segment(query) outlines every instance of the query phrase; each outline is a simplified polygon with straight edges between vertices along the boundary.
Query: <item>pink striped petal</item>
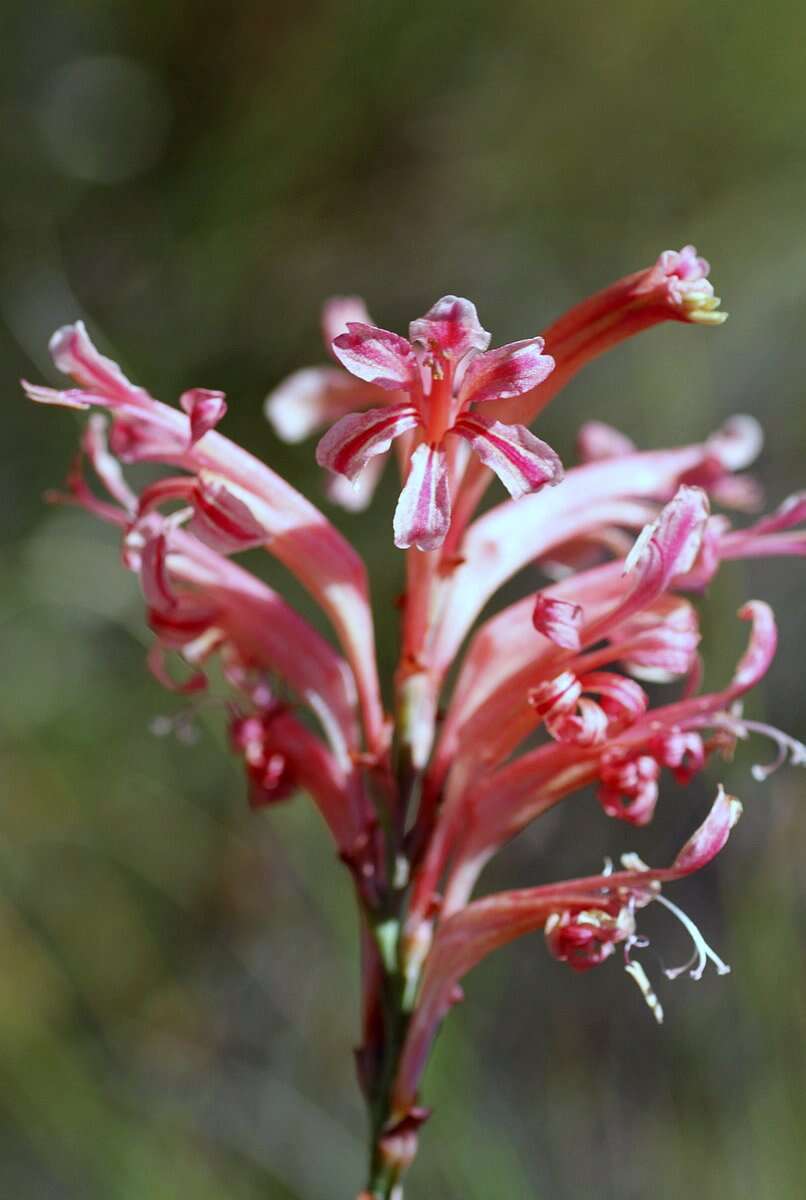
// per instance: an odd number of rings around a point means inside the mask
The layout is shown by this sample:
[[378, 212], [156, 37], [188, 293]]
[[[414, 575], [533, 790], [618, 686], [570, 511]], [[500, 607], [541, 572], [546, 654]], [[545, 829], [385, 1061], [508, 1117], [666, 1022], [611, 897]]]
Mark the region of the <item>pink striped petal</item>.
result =
[[388, 451], [394, 439], [416, 426], [420, 419], [417, 410], [411, 405], [402, 404], [383, 408], [371, 409], [363, 413], [351, 413], [343, 417], [326, 433], [317, 446], [316, 459], [319, 465], [344, 476], [354, 482], [370, 459]]
[[195, 445], [206, 433], [215, 428], [227, 412], [227, 406], [224, 392], [202, 388], [193, 388], [181, 394], [179, 404], [188, 415], [190, 420], [190, 446]]
[[555, 598], [542, 592], [537, 595], [532, 616], [532, 623], [537, 631], [561, 648], [578, 651], [581, 645], [580, 634], [583, 618], [583, 608], [579, 604]]
[[194, 507], [194, 517], [187, 528], [202, 541], [225, 554], [265, 544], [271, 539], [270, 525], [272, 516], [258, 497], [221, 476], [203, 469], [197, 475], [191, 499]]
[[491, 336], [480, 324], [475, 305], [467, 299], [449, 295], [438, 300], [424, 316], [412, 322], [409, 330], [411, 341], [421, 343], [427, 347], [435, 349], [447, 357], [458, 361], [471, 350], [485, 351], [489, 345]]
[[409, 390], [417, 384], [419, 379], [417, 362], [411, 344], [404, 338], [392, 332], [358, 322], [350, 322], [347, 331], [335, 338], [332, 344], [333, 354], [350, 373], [358, 378], [387, 390]]
[[115, 362], [101, 354], [93, 344], [81, 320], [72, 325], [63, 326], [54, 333], [49, 342], [49, 348], [54, 364], [59, 371], [70, 376], [83, 388], [103, 396], [107, 402], [141, 400], [144, 392], [129, 381]]
[[107, 441], [107, 418], [99, 413], [93, 413], [90, 417], [81, 439], [81, 446], [91, 463], [96, 475], [107, 491], [130, 516], [137, 511], [137, 497], [128, 485], [121, 469], [119, 461], [110, 453]]
[[460, 417], [453, 428], [454, 432], [468, 440], [481, 461], [495, 473], [514, 498], [539, 491], [544, 485], [559, 483], [563, 476], [562, 464], [554, 450], [524, 427], [484, 419], [474, 414]]
[[630, 678], [608, 671], [593, 671], [581, 677], [580, 682], [584, 692], [593, 692], [599, 696], [601, 706], [613, 722], [632, 723], [640, 718], [646, 711], [648, 704], [648, 697], [640, 685]]
[[460, 397], [465, 404], [478, 404], [493, 400], [503, 400], [522, 395], [543, 382], [554, 369], [555, 363], [551, 356], [543, 354], [544, 343], [543, 338], [538, 337], [508, 344], [473, 358], [463, 378]]
[[719, 785], [718, 796], [704, 822], [689, 839], [677, 856], [673, 865], [668, 874], [671, 879], [698, 871], [708, 864], [724, 847], [731, 831], [741, 816], [742, 808], [740, 803], [736, 798], [725, 793], [723, 786]]
[[371, 385], [359, 381], [343, 370], [332, 366], [305, 368], [294, 372], [267, 395], [264, 405], [264, 413], [279, 438], [288, 443], [296, 444], [305, 440], [310, 434], [334, 422], [346, 414], [370, 407], [381, 398]]
[[404, 549], [413, 546], [425, 551], [435, 550], [442, 545], [450, 525], [451, 509], [445, 451], [438, 447], [421, 444], [412, 456], [407, 480], [399, 499], [394, 518], [394, 538], [396, 546]]

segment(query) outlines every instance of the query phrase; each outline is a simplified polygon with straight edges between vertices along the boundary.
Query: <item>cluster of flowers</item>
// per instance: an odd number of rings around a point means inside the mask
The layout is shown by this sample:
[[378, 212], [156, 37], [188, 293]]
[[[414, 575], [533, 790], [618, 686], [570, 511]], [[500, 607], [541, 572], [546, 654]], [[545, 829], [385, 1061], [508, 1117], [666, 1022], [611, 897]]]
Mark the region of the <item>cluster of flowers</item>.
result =
[[[50, 345], [55, 366], [76, 382], [68, 391], [24, 384], [32, 400], [93, 412], [64, 496], [121, 529], [124, 564], [139, 576], [154, 643], [149, 664], [164, 686], [189, 694], [207, 686], [206, 666], [217, 656], [227, 688], [232, 747], [244, 761], [252, 804], [261, 808], [302, 789], [316, 804], [354, 881], [362, 918], [363, 1030], [358, 1072], [372, 1112], [374, 1155], [370, 1196], [392, 1195], [416, 1145], [420, 1080], [431, 1045], [464, 975], [488, 953], [525, 932], [543, 928], [550, 954], [579, 971], [601, 964], [621, 945], [627, 967], [659, 1020], [661, 1007], [632, 951], [646, 943], [635, 930], [639, 909], [658, 900], [680, 916], [695, 941], [694, 959], [684, 968], [698, 978], [708, 960], [727, 970], [686, 916], [661, 894], [661, 885], [703, 868], [724, 846], [741, 806], [721, 790], [708, 816], [668, 869], [654, 870], [627, 854], [622, 870], [473, 899], [483, 865], [511, 838], [575, 791], [594, 782], [605, 814], [628, 824], [645, 826], [655, 811], [664, 769], [685, 783], [750, 732], [767, 732], [780, 747], [779, 759], [806, 762], [804, 745], [742, 717], [741, 698], [766, 672], [777, 645], [773, 613], [763, 601], [749, 601], [738, 614], [750, 624], [749, 646], [724, 689], [701, 693], [697, 612], [684, 592], [702, 590], [726, 559], [806, 554], [806, 494], [791, 497], [772, 514], [738, 530], [709, 503], [741, 509], [755, 505], [759, 489], [743, 471], [761, 448], [760, 429], [750, 417], [734, 418], [702, 443], [642, 453], [623, 434], [597, 421], [582, 426], [578, 465], [564, 473], [557, 454], [527, 427], [562, 386], [592, 359], [629, 336], [665, 320], [713, 326], [724, 320], [703, 259], [687, 246], [583, 302], [539, 336], [492, 350], [471, 302], [447, 295], [411, 326], [409, 339], [373, 326], [359, 300], [335, 299], [324, 309], [325, 343], [338, 364], [296, 372], [268, 397], [267, 413], [279, 435], [293, 442], [327, 426], [316, 457], [332, 474], [331, 497], [356, 509], [368, 504], [382, 463], [394, 444], [403, 484], [394, 519], [395, 544], [408, 552], [394, 715], [385, 713], [377, 671], [368, 582], [362, 559], [322, 512], [265, 464], [217, 432], [227, 407], [223, 393], [196, 388], [181, 395], [178, 408], [157, 401], [96, 350], [81, 323], [58, 330]], [[276, 592], [233, 561], [237, 551], [264, 545], [309, 591], [331, 623], [336, 642], [325, 639]], [[547, 585], [473, 626], [498, 589], [526, 567], [551, 564]], [[161, 463], [173, 469], [135, 495], [120, 464]], [[477, 516], [477, 507], [494, 472], [513, 497]], [[680, 684], [674, 700], [652, 707], [641, 682]], [[461, 655], [455, 683], [445, 698], [445, 678]], [[186, 664], [180, 678], [169, 668], [172, 657]], [[100, 486], [86, 482], [87, 462]]]

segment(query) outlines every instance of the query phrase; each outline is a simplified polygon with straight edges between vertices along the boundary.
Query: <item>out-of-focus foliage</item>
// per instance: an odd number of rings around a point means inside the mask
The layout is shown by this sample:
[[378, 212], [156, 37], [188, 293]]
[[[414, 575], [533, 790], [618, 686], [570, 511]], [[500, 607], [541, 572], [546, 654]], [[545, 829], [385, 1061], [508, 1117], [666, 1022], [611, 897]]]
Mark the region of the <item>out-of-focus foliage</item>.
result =
[[[262, 395], [291, 368], [323, 358], [317, 328], [319, 302], [331, 292], [362, 292], [381, 323], [401, 326], [447, 290], [472, 296], [499, 342], [533, 334], [574, 299], [689, 239], [703, 250], [732, 320], [721, 331], [662, 327], [587, 371], [545, 416], [540, 432], [570, 459], [575, 425], [592, 415], [618, 424], [644, 445], [699, 438], [730, 411], [756, 412], [769, 433], [761, 473], [773, 502], [804, 482], [803, 339], [806, 304], [806, 12], [795, 0], [712, 2], [509, 3], [162, 0], [5, 0], [0, 9], [0, 373], [4, 383], [0, 523], [0, 1197], [57, 1200], [323, 1200], [352, 1195], [361, 1175], [363, 1124], [349, 1063], [357, 1006], [351, 896], [313, 815], [302, 802], [252, 816], [213, 701], [194, 715], [195, 742], [152, 734], [153, 718], [179, 709], [144, 672], [145, 631], [134, 580], [119, 568], [114, 538], [82, 514], [43, 506], [40, 494], [63, 477], [79, 426], [70, 415], [27, 407], [14, 380], [49, 373], [45, 345], [54, 326], [79, 316], [154, 392], [169, 399], [192, 384], [226, 389], [231, 401], [225, 428], [314, 495], [321, 485], [309, 445], [291, 451], [274, 441], [261, 417]], [[437, 1109], [411, 1180], [412, 1197], [678, 1198], [684, 1190], [714, 1200], [800, 1197], [804, 1171], [804, 783], [794, 771], [754, 784], [744, 749], [725, 776], [748, 813], [720, 866], [676, 893], [735, 967], [732, 977], [662, 987], [668, 1024], [659, 1032], [614, 964], [580, 978], [548, 960], [537, 937], [510, 949], [478, 972], [440, 1045], [427, 1087]], [[703, 814], [704, 791], [669, 791], [649, 831], [614, 829], [592, 800], [578, 800], [510, 849], [486, 882], [535, 882], [597, 868], [602, 854], [628, 846], [659, 863]], [[804, 567], [728, 569], [703, 606], [709, 670], [724, 677], [741, 640], [730, 614], [748, 594], [770, 599], [779, 610], [783, 650], [756, 709], [803, 737]], [[393, 661], [395, 575], [389, 486], [367, 518], [337, 516], [374, 568], [384, 662]], [[674, 962], [685, 953], [679, 930], [658, 918], [654, 942]]]

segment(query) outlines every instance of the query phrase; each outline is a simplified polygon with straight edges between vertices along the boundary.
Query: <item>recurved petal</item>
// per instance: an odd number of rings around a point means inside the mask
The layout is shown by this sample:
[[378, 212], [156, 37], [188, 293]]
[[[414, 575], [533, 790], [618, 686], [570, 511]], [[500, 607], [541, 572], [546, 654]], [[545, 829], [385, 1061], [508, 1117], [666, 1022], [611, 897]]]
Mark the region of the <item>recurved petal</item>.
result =
[[385, 461], [384, 457], [375, 457], [370, 460], [355, 482], [350, 482], [345, 476], [334, 474], [330, 475], [325, 489], [328, 500], [350, 512], [362, 512], [367, 509], [372, 500], [384, 469]]
[[89, 459], [96, 474], [108, 493], [131, 515], [137, 511], [137, 498], [126, 482], [119, 461], [110, 453], [107, 441], [107, 421], [105, 416], [100, 413], [93, 413], [90, 417], [81, 440], [81, 446]]
[[448, 484], [445, 450], [424, 443], [419, 446], [412, 456], [408, 476], [397, 505], [394, 517], [394, 539], [397, 546], [404, 549], [413, 546], [425, 551], [435, 550], [442, 545], [450, 525], [451, 505]]
[[276, 433], [283, 441], [294, 444], [301, 442], [317, 430], [330, 424], [346, 414], [367, 408], [381, 398], [371, 385], [356, 380], [353, 376], [338, 367], [307, 367], [294, 372], [268, 394], [264, 403], [264, 413]]
[[580, 631], [584, 615], [582, 605], [555, 598], [541, 591], [536, 597], [532, 620], [535, 629], [559, 647], [577, 652], [581, 647]]
[[411, 341], [421, 343], [428, 347], [434, 347], [447, 357], [458, 360], [471, 350], [484, 351], [489, 345], [491, 336], [480, 324], [475, 306], [469, 299], [448, 295], [438, 300], [424, 316], [412, 322], [409, 329]]
[[412, 346], [406, 339], [392, 332], [359, 322], [349, 322], [346, 332], [335, 338], [332, 344], [333, 354], [350, 373], [358, 378], [387, 390], [410, 390], [418, 381], [418, 367]]
[[577, 454], [581, 463], [587, 463], [620, 457], [635, 452], [636, 447], [632, 440], [611, 425], [597, 420], [592, 420], [582, 424], [577, 437]]
[[27, 397], [34, 402], [79, 410], [86, 410], [97, 400], [96, 396], [79, 389], [60, 390], [45, 386], [34, 384], [22, 378], [21, 385]]
[[648, 602], [668, 587], [675, 576], [685, 574], [693, 566], [702, 543], [709, 515], [707, 494], [701, 488], [685, 486], [680, 487], [671, 501], [664, 507], [656, 521], [644, 527], [625, 560], [625, 573], [637, 572], [638, 580], [630, 603], [644, 602]]
[[761, 425], [754, 417], [743, 414], [736, 414], [727, 419], [720, 428], [706, 440], [706, 449], [715, 456], [726, 470], [733, 471], [742, 470], [754, 462], [763, 448], [764, 434]]
[[317, 446], [316, 459], [319, 465], [355, 481], [369, 460], [374, 456], [386, 453], [394, 439], [416, 426], [419, 422], [418, 411], [411, 405], [404, 404], [372, 409], [362, 413], [350, 413], [343, 417], [326, 433]]
[[224, 392], [202, 388], [192, 388], [180, 395], [180, 407], [188, 414], [190, 421], [190, 446], [198, 441], [208, 432], [216, 427], [228, 410]]
[[751, 632], [748, 647], [739, 662], [729, 689], [731, 693], [741, 694], [757, 684], [769, 668], [777, 648], [777, 628], [773, 612], [769, 605], [763, 601], [751, 600], [740, 608], [738, 614], [741, 619], [752, 621]]
[[689, 874], [700, 869], [709, 863], [722, 849], [727, 842], [730, 832], [737, 822], [742, 812], [742, 806], [736, 798], [727, 794], [720, 783], [717, 798], [704, 822], [689, 839], [676, 858], [672, 868], [675, 875]]
[[355, 296], [335, 296], [329, 298], [323, 305], [321, 320], [322, 333], [326, 348], [330, 351], [333, 340], [338, 336], [346, 332], [350, 323], [372, 325], [371, 319], [365, 303], [361, 297]]
[[144, 392], [129, 381], [115, 362], [101, 354], [93, 344], [82, 321], [78, 321], [73, 324], [61, 327], [51, 336], [49, 348], [54, 364], [61, 373], [71, 376], [81, 387], [104, 396], [107, 401], [141, 400]]
[[563, 476], [562, 464], [555, 451], [523, 426], [487, 420], [474, 413], [460, 417], [452, 431], [468, 440], [481, 461], [494, 472], [514, 498], [538, 491], [545, 485], [559, 483]]
[[470, 362], [462, 381], [461, 398], [465, 404], [477, 404], [493, 400], [503, 400], [522, 395], [544, 381], [555, 367], [554, 359], [549, 355], [543, 354], [544, 342], [541, 336], [508, 344], [477, 356]]

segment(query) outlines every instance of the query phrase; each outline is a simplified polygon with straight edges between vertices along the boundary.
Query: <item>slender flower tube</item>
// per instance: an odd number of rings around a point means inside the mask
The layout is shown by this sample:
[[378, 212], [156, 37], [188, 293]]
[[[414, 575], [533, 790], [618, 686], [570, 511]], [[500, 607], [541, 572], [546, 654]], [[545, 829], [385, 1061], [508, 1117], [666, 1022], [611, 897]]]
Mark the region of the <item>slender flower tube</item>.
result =
[[[410, 1026], [396, 1084], [394, 1101], [396, 1113], [404, 1114], [416, 1101], [417, 1088], [431, 1042], [452, 1001], [458, 981], [490, 953], [525, 933], [546, 927], [552, 954], [566, 960], [580, 947], [579, 924], [583, 916], [594, 922], [598, 937], [584, 948], [584, 966], [593, 966], [605, 960], [618, 942], [628, 942], [634, 935], [633, 911], [656, 898], [656, 885], [674, 881], [705, 867], [721, 851], [741, 813], [741, 804], [721, 789], [704, 823], [696, 830], [669, 868], [654, 870], [635, 864], [633, 856], [625, 856], [629, 870], [512, 892], [505, 892], [471, 903], [441, 924], [430, 952], [424, 972], [416, 1014]], [[568, 920], [572, 915], [576, 923], [573, 950]]]
[[[212, 393], [218, 400], [211, 413], [210, 393], [204, 393], [206, 431], [199, 438], [200, 424], [193, 428], [190, 417], [151, 398], [144, 389], [130, 383], [117, 365], [97, 352], [81, 321], [54, 333], [50, 347], [55, 366], [76, 381], [78, 388], [62, 391], [24, 383], [27, 395], [34, 401], [82, 410], [97, 405], [113, 413], [110, 442], [113, 453], [124, 462], [154, 461], [169, 463], [193, 472], [209, 471], [240, 489], [239, 498], [249, 495], [265, 521], [263, 544], [301, 580], [332, 619], [354, 672], [362, 704], [368, 744], [375, 753], [383, 749], [387, 736], [375, 666], [374, 637], [365, 568], [355, 552], [315, 507], [270, 468], [212, 429], [209, 421], [223, 417], [222, 393]], [[199, 389], [184, 394], [186, 411], [199, 405]]]

